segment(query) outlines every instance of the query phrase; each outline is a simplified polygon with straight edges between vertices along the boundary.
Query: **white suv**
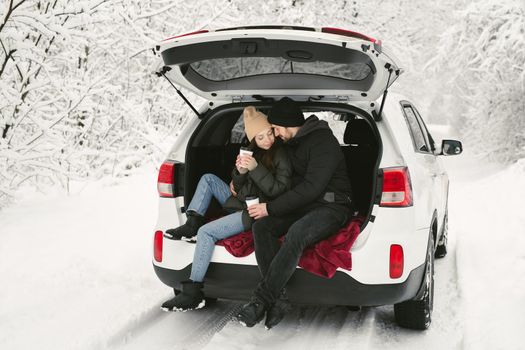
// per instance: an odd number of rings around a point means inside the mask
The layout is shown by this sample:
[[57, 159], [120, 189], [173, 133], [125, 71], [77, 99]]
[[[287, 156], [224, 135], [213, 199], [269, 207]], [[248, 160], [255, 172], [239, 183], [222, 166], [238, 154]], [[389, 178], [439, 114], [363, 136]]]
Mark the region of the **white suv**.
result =
[[[352, 184], [356, 214], [366, 217], [359, 236], [352, 248], [352, 271], [339, 269], [331, 280], [319, 277], [298, 267], [286, 288], [290, 301], [298, 303], [362, 306], [393, 305], [397, 322], [404, 327], [424, 330], [429, 327], [433, 302], [434, 258], [446, 255], [447, 231], [447, 206], [449, 181], [439, 156], [461, 154], [462, 148], [460, 141], [445, 140], [437, 147], [414, 105], [401, 96], [387, 93], [388, 88], [402, 72], [392, 55], [386, 52], [379, 41], [361, 34], [336, 28], [261, 26], [195, 32], [166, 39], [154, 49], [164, 60], [164, 67], [158, 74], [168, 79], [174, 87], [180, 85], [205, 98], [208, 102], [198, 110], [185, 99], [193, 110], [185, 127], [160, 169], [158, 180], [159, 214], [154, 235], [153, 266], [160, 280], [177, 291], [181, 281], [189, 279], [195, 244], [187, 241], [164, 239], [163, 232], [186, 222], [185, 209], [191, 199], [201, 175], [212, 172], [228, 182], [235, 158], [245, 140], [241, 115], [244, 107], [252, 105], [264, 113], [280, 98], [287, 96], [299, 102], [306, 117], [312, 113], [327, 121], [340, 142]], [[260, 279], [255, 254], [240, 258], [233, 257], [223, 246], [216, 246], [205, 280], [206, 297], [247, 300]], [[217, 206], [212, 205], [208, 213], [212, 215]]]

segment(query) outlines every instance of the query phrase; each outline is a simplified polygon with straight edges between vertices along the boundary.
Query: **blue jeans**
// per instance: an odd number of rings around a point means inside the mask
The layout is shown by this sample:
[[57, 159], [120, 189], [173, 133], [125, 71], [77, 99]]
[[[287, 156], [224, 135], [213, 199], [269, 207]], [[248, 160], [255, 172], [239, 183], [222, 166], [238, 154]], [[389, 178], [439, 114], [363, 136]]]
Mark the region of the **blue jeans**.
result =
[[213, 195], [220, 204], [222, 206], [228, 198], [232, 195], [228, 184], [227, 184], [218, 177], [212, 174], [205, 174], [201, 177], [194, 195], [186, 211], [193, 211], [202, 216], [204, 216], [208, 208]]
[[[227, 238], [244, 231], [244, 227], [242, 221], [242, 212], [241, 210], [208, 223], [200, 227], [197, 234], [197, 242], [194, 255], [190, 279], [195, 282], [202, 282], [208, 268], [214, 249], [216, 241]], [[204, 216], [213, 195], [222, 206], [227, 198], [231, 196], [229, 186], [216, 176], [212, 174], [206, 174], [201, 177], [195, 193], [187, 209], [190, 210]]]

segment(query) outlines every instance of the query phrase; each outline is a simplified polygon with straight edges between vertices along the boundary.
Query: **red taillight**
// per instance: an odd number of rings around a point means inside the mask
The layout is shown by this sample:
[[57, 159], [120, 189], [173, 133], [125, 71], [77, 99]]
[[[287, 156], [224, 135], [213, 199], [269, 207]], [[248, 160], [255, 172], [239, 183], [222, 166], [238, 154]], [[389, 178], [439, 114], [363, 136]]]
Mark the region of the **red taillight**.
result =
[[157, 231], [155, 232], [154, 241], [154, 259], [158, 262], [162, 262], [163, 244], [163, 232], [161, 231]]
[[407, 167], [397, 167], [393, 168], [387, 168], [383, 169], [383, 181], [382, 196], [380, 206], [389, 207], [407, 207], [413, 205], [412, 189], [409, 172]]
[[338, 28], [326, 27], [322, 27], [321, 30], [322, 32], [346, 36], [365, 40], [375, 43], [376, 39], [370, 37], [357, 32], [352, 31]]
[[210, 32], [207, 30], [198, 30], [200, 31], [196, 31], [179, 35], [167, 38], [162, 41], [167, 41], [173, 39], [196, 34], [205, 33]]
[[394, 244], [390, 246], [390, 278], [395, 279], [401, 277], [403, 273], [404, 265], [404, 256], [403, 249], [401, 245]]
[[175, 167], [174, 162], [169, 161], [165, 161], [161, 166], [159, 170], [158, 179], [157, 185], [158, 189], [159, 196], [164, 197], [169, 197], [174, 198], [174, 192], [173, 188], [175, 179], [174, 178], [174, 173]]

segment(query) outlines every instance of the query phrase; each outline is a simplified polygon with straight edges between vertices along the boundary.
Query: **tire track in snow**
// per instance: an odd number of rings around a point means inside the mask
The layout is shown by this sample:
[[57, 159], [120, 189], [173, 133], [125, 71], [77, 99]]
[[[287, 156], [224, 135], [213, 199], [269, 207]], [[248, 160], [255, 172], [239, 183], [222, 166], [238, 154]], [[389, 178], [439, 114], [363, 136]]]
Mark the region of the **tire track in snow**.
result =
[[[345, 307], [319, 307], [294, 305], [292, 309], [276, 327], [268, 331], [264, 327], [264, 320], [252, 328], [246, 328], [235, 322], [230, 323], [208, 343], [205, 349], [237, 349], [241, 350], [264, 349], [294, 350], [301, 349], [332, 349], [336, 344], [338, 336], [346, 322], [348, 312]], [[242, 343], [234, 341], [240, 338]]]
[[[444, 258], [437, 260], [437, 267], [435, 277], [436, 281], [433, 316], [433, 322], [432, 326], [445, 331], [449, 340], [455, 340], [455, 344], [449, 343], [448, 348], [464, 349], [464, 323], [465, 319], [463, 307], [461, 286], [458, 257], [458, 250], [456, 231], [449, 232], [448, 254]], [[436, 293], [439, 293], [438, 297], [436, 302]]]
[[119, 330], [114, 335], [110, 336], [106, 342], [106, 347], [111, 348], [119, 346], [131, 340], [136, 337], [155, 324], [161, 322], [163, 318], [167, 317], [167, 314], [161, 310], [159, 305], [155, 305], [135, 318], [130, 321]]
[[332, 329], [326, 325], [331, 322], [336, 329], [341, 327], [346, 317], [346, 310], [336, 307], [318, 307], [304, 306], [300, 308], [295, 330], [297, 342], [296, 340], [289, 349], [295, 348], [294, 347], [302, 349], [325, 349], [330, 348], [329, 344], [333, 339], [327, 334], [332, 332]]
[[189, 333], [186, 337], [183, 338], [181, 342], [183, 345], [182, 349], [202, 349], [212, 339], [214, 335], [222, 330], [228, 322], [232, 321], [234, 317], [241, 308], [242, 304], [238, 303], [226, 302], [220, 312], [213, 314], [195, 329]]
[[301, 340], [293, 344], [289, 349], [347, 349], [350, 347], [362, 349], [369, 348], [375, 333], [375, 325], [376, 321], [374, 308], [363, 308], [358, 311], [349, 311], [347, 307], [343, 306], [335, 306], [333, 307], [319, 307], [306, 309], [298, 320], [297, 335]]
[[155, 306], [125, 326], [108, 339], [105, 348], [121, 348], [140, 349], [154, 341], [158, 342], [157, 349], [200, 349], [218, 332], [230, 321], [241, 304], [224, 301], [219, 301], [202, 309], [186, 312], [165, 312], [160, 309], [160, 304]]
[[271, 330], [267, 332], [266, 337], [259, 340], [256, 347], [257, 349], [262, 348], [266, 349], [274, 347], [271, 345], [277, 343], [279, 348], [284, 350], [307, 349], [325, 349], [329, 348], [334, 336], [329, 336], [328, 333], [337, 332], [344, 322], [346, 315], [346, 310], [335, 307], [319, 307], [294, 305], [289, 314], [285, 316], [282, 322]]
[[[301, 348], [310, 349], [333, 349], [337, 347], [342, 334], [351, 334], [355, 328], [359, 328], [362, 322], [367, 319], [359, 316], [363, 314], [359, 310], [354, 317], [354, 312], [348, 311], [348, 308], [344, 306], [335, 306], [331, 307], [318, 307], [314, 308], [310, 307], [306, 310], [302, 319], [299, 319], [300, 325], [298, 328], [298, 336], [303, 338], [301, 342]], [[300, 324], [306, 324], [305, 328]]]
[[[465, 317], [463, 308], [461, 284], [460, 281], [460, 275], [458, 263], [458, 247], [456, 235], [455, 234], [452, 243], [447, 246], [451, 246], [452, 254], [448, 254], [444, 259], [449, 259], [448, 265], [449, 263], [452, 268], [448, 269], [450, 272], [450, 276], [447, 285], [450, 292], [450, 300], [448, 301], [448, 305], [455, 305], [456, 307], [452, 314], [458, 331], [460, 329], [460, 338], [458, 344], [459, 349], [465, 349], [465, 330], [463, 324]], [[450, 238], [450, 231], [449, 236]]]
[[358, 311], [348, 311], [346, 319], [341, 328], [341, 330], [334, 341], [334, 349], [346, 349], [351, 348], [364, 349], [371, 348], [371, 344], [376, 334], [376, 309], [372, 307], [363, 307]]
[[[288, 349], [292, 350], [301, 349], [332, 349], [339, 348], [339, 342], [344, 338], [350, 336], [354, 339], [359, 338], [359, 348], [368, 348], [369, 338], [367, 331], [363, 332], [363, 328], [369, 329], [368, 323], [373, 323], [373, 312], [367, 311], [349, 312], [347, 308], [343, 306], [334, 306], [330, 307], [322, 306], [295, 306], [291, 313], [274, 329], [269, 332], [269, 339], [264, 339], [257, 344], [256, 348], [271, 348], [271, 344], [277, 341], [279, 349]], [[356, 345], [355, 340], [349, 344]], [[344, 345], [342, 348], [348, 349]]]

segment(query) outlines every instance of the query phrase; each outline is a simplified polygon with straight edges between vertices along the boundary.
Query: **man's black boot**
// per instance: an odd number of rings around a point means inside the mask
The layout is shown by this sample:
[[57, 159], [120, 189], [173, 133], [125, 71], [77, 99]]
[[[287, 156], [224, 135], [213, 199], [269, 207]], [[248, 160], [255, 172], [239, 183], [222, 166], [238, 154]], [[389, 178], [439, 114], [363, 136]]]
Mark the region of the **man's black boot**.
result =
[[181, 282], [182, 287], [182, 291], [177, 295], [173, 298], [163, 303], [161, 307], [164, 311], [186, 311], [201, 308], [205, 306], [205, 297], [203, 291], [202, 293], [203, 283], [201, 282], [194, 282], [189, 280]]
[[201, 226], [205, 224], [205, 218], [194, 212], [190, 211], [186, 213], [187, 217], [186, 223], [177, 228], [165, 230], [164, 237], [171, 239], [176, 239], [180, 240], [182, 237], [191, 238], [197, 235], [198, 230]]
[[236, 318], [243, 326], [248, 327], [252, 327], [263, 319], [267, 308], [264, 302], [256, 296], [254, 296], [249, 303], [244, 305], [237, 315]]
[[266, 315], [265, 324], [265, 328], [268, 330], [272, 328], [278, 324], [291, 309], [291, 305], [288, 299], [284, 290], [283, 290], [278, 298], [275, 302], [268, 310]]

